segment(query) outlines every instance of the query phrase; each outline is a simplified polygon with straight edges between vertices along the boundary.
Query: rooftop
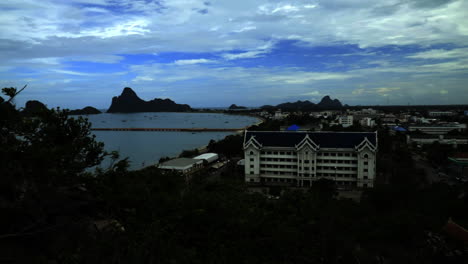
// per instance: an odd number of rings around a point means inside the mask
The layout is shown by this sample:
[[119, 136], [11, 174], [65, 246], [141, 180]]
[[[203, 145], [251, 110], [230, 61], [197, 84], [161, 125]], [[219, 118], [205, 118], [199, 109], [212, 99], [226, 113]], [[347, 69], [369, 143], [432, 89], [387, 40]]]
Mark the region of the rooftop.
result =
[[202, 162], [199, 160], [197, 160], [189, 158], [176, 158], [162, 163], [160, 166], [164, 166], [179, 167], [185, 167]]
[[207, 160], [211, 158], [217, 158], [218, 156], [218, 154], [214, 153], [205, 153], [203, 154], [202, 154], [193, 158], [194, 159], [203, 160]]
[[303, 132], [299, 131], [295, 132], [287, 131], [247, 131], [245, 135], [245, 143], [252, 137], [258, 142], [264, 146], [287, 147], [293, 147], [300, 143], [304, 139], [306, 135], [322, 148], [353, 148], [361, 143], [366, 137], [370, 143], [376, 146], [377, 140], [377, 134], [373, 132]]

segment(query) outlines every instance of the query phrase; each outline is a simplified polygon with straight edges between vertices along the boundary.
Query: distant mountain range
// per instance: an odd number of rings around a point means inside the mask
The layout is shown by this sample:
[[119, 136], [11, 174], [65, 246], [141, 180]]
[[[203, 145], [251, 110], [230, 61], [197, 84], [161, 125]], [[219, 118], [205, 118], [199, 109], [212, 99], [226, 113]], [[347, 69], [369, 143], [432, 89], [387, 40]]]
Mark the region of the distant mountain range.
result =
[[238, 106], [235, 104], [233, 104], [227, 109], [232, 110], [240, 110], [247, 109], [247, 107], [243, 106]]
[[145, 112], [185, 112], [193, 110], [189, 105], [185, 104], [178, 104], [173, 101], [169, 99], [161, 99], [157, 98], [150, 101], [145, 101], [138, 97], [136, 93], [129, 87], [125, 87], [122, 92], [120, 96], [116, 96], [112, 98], [112, 103], [110, 107], [107, 111], [109, 113], [122, 113]]
[[324, 97], [323, 97], [321, 101], [317, 104], [311, 102], [307, 100], [304, 101], [290, 102], [279, 104], [275, 106], [269, 105], [265, 105], [260, 108], [262, 109], [269, 110], [273, 109], [292, 110], [314, 110], [337, 109], [341, 109], [343, 106], [341, 102], [337, 99], [332, 100], [328, 95]]

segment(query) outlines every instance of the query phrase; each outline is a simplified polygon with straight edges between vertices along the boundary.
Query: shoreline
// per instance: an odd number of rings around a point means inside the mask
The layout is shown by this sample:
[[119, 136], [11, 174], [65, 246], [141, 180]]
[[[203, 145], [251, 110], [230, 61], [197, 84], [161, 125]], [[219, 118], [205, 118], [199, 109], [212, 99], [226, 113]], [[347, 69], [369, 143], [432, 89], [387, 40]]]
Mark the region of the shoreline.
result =
[[[253, 115], [243, 115], [245, 116], [249, 116], [257, 118], [259, 120], [256, 123], [245, 127], [243, 129], [236, 132], [232, 132], [232, 134], [226, 136], [222, 139], [215, 142], [219, 142], [225, 140], [226, 138], [227, 137], [231, 135], [241, 134], [250, 127], [259, 125], [266, 121], [266, 119], [265, 118]], [[189, 149], [188, 151], [190, 151], [197, 150], [199, 153], [200, 154], [206, 153], [208, 150], [208, 143], [207, 145], [203, 145], [199, 147], [193, 149]], [[177, 156], [173, 157], [169, 157], [167, 158], [173, 159], [178, 158], [182, 152], [187, 151], [187, 150], [182, 150]], [[156, 163], [142, 168], [140, 169], [144, 169], [152, 166], [158, 167], [156, 166], [159, 165], [159, 162]], [[230, 115], [234, 115], [236, 114], [232, 114]]]

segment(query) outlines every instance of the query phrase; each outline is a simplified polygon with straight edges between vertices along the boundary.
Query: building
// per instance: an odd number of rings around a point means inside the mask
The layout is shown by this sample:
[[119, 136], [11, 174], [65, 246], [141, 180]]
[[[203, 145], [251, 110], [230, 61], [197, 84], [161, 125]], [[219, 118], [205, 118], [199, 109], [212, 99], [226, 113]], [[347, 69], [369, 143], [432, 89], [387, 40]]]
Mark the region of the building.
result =
[[199, 159], [183, 158], [177, 158], [162, 163], [158, 165], [158, 168], [165, 170], [177, 171], [180, 172], [184, 174], [189, 173], [199, 168], [203, 167], [203, 160]]
[[456, 115], [456, 113], [449, 111], [429, 111], [428, 114], [428, 116], [433, 117], [448, 116], [452, 116]]
[[406, 138], [407, 144], [415, 143], [419, 145], [423, 145], [432, 144], [436, 142], [440, 144], [449, 145], [456, 147], [459, 145], [464, 145], [468, 144], [468, 137], [464, 136], [456, 135], [437, 135], [423, 134], [421, 135], [407, 135]]
[[466, 130], [466, 124], [453, 123], [449, 123], [447, 124], [423, 125], [413, 125], [409, 126], [409, 130], [410, 132], [414, 132], [418, 130], [426, 134], [441, 135], [442, 135], [454, 130], [461, 132], [465, 130]]
[[376, 124], [374, 119], [367, 117], [362, 118], [360, 121], [359, 120], [361, 126], [368, 127], [374, 127]]
[[282, 113], [281, 109], [277, 109], [279, 110], [275, 111], [275, 113], [273, 117], [273, 119], [278, 120], [284, 119], [285, 118], [289, 116], [289, 113], [283, 112]]
[[347, 115], [345, 116], [340, 116], [338, 119], [338, 123], [344, 127], [348, 127], [353, 125], [353, 116], [351, 115]]
[[219, 157], [218, 154], [214, 153], [206, 153], [202, 154], [193, 158], [194, 159], [198, 160], [202, 160], [206, 162], [208, 164], [213, 162], [217, 160], [218, 160]]
[[296, 132], [282, 131], [268, 132], [246, 131], [244, 136], [245, 172], [245, 182], [277, 185], [302, 186], [311, 186], [314, 181], [322, 178], [334, 180], [338, 186], [358, 187], [373, 187], [376, 171], [377, 133], [370, 132]]

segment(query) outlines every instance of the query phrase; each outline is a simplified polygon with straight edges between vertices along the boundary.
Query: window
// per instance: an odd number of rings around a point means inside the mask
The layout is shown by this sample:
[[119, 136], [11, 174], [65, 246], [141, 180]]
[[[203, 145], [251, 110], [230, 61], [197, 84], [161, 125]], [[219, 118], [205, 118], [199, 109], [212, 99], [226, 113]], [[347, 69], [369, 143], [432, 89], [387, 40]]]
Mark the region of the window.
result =
[[364, 172], [368, 172], [368, 169], [364, 169]]
[[284, 155], [284, 152], [279, 152], [280, 155]]
[[250, 165], [250, 168], [254, 168], [254, 165]]
[[272, 154], [277, 155], [278, 155], [278, 152], [275, 152]]
[[306, 151], [305, 154], [306, 155], [308, 155], [310, 153]]
[[249, 155], [250, 153], [250, 155], [254, 155], [253, 151], [250, 151]]
[[250, 158], [250, 162], [251, 160], [253, 163], [254, 159], [255, 158]]
[[309, 160], [304, 160], [304, 163], [309, 163]]
[[362, 178], [367, 179], [368, 179], [368, 176], [365, 176]]
[[250, 171], [250, 174], [254, 174], [254, 171]]
[[250, 182], [254, 182], [254, 179], [250, 179]]
[[366, 161], [365, 160], [364, 165], [368, 165], [368, 162]]
[[363, 158], [364, 157], [366, 160], [368, 158], [368, 154], [364, 154]]

